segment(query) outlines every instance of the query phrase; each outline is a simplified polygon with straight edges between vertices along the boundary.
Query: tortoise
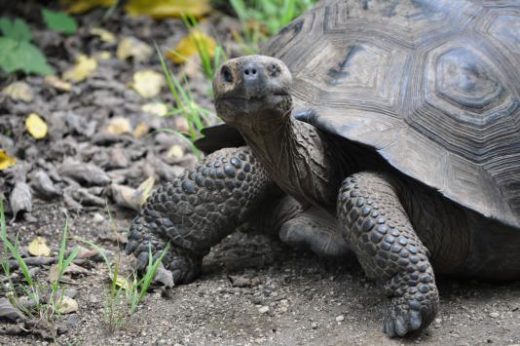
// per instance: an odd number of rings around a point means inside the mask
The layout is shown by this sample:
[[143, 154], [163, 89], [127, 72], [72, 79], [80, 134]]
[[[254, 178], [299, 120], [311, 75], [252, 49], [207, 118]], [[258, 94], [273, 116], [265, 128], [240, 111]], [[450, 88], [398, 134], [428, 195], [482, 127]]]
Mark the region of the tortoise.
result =
[[331, 0], [322, 2], [286, 27], [266, 45], [262, 55], [244, 56], [227, 61], [217, 70], [213, 84], [217, 113], [227, 124], [209, 129], [199, 146], [211, 152], [198, 167], [157, 189], [131, 225], [127, 250], [135, 254], [142, 268], [147, 262], [149, 244], [157, 254], [169, 241], [173, 245], [162, 261], [177, 283], [190, 283], [200, 272], [201, 261], [210, 248], [246, 221], [265, 232], [279, 232], [280, 238], [290, 244], [309, 247], [318, 254], [340, 257], [353, 251], [368, 277], [380, 282], [389, 298], [382, 329], [388, 336], [401, 336], [427, 328], [439, 310], [439, 298], [434, 273], [488, 280], [512, 280], [520, 278], [520, 56], [520, 4], [515, 0], [490, 1], [484, 0]]

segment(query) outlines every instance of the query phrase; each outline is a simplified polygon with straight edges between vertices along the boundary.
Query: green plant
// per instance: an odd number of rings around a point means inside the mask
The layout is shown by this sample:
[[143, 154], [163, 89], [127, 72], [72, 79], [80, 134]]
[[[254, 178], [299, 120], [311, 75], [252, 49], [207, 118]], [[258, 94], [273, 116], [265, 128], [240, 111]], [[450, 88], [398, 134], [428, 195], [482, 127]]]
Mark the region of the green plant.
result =
[[230, 4], [238, 16], [244, 27], [243, 31], [244, 39], [236, 38], [244, 44], [244, 49], [249, 53], [253, 53], [258, 51], [260, 43], [269, 37], [275, 34], [282, 28], [287, 25], [295, 18], [315, 4], [317, 0], [252, 0], [248, 1], [244, 0], [230, 0]]
[[[181, 116], [185, 117], [188, 123], [188, 134], [192, 148], [196, 155], [200, 155], [193, 142], [200, 137], [200, 131], [210, 122], [215, 118], [215, 115], [209, 110], [199, 105], [194, 99], [189, 90], [189, 87], [185, 87], [180, 81], [168, 68], [165, 61], [157, 47], [156, 48], [166, 80], [168, 86], [175, 103], [168, 115], [173, 116]], [[188, 85], [186, 78], [183, 84]], [[172, 132], [178, 133], [176, 130]]]
[[[225, 52], [223, 48], [220, 44], [217, 44], [212, 52], [206, 41], [201, 39], [197, 39], [197, 36], [194, 35], [194, 41], [199, 57], [201, 61], [203, 71], [206, 78], [211, 81], [214, 77], [216, 69], [220, 66], [223, 61], [227, 60]], [[186, 15], [188, 16], [183, 16], [183, 21], [186, 27], [189, 29], [190, 33], [196, 32], [199, 28], [199, 24], [195, 17]]]
[[39, 49], [31, 43], [32, 35], [26, 22], [19, 18], [12, 21], [6, 18], [0, 18], [0, 30], [3, 36], [0, 36], [0, 66], [5, 72], [10, 73], [17, 71], [22, 71], [26, 73], [34, 73], [44, 75], [53, 74], [54, 70], [47, 62], [45, 57]]
[[[105, 249], [88, 240], [77, 237], [76, 239], [88, 245], [101, 255], [107, 267], [111, 279], [105, 302], [105, 318], [109, 331], [113, 332], [124, 323], [127, 317], [135, 312], [139, 304], [145, 296], [151, 285], [162, 260], [169, 248], [169, 243], [163, 250], [158, 258], [154, 259], [151, 252], [151, 247], [149, 246], [148, 266], [142, 278], [138, 280], [135, 271], [131, 281], [120, 275], [121, 265], [121, 252], [117, 250], [116, 259], [114, 263], [110, 260], [106, 253]], [[106, 207], [112, 230], [113, 232], [117, 232], [108, 203]], [[118, 249], [121, 247], [117, 244]]]
[[44, 21], [49, 29], [66, 34], [74, 34], [77, 29], [77, 23], [75, 19], [64, 12], [60, 11], [53, 11], [43, 8], [42, 11], [42, 16]]
[[69, 231], [68, 220], [67, 218], [65, 224], [63, 231], [62, 238], [61, 236], [60, 246], [58, 254], [58, 260], [56, 265], [56, 269], [57, 275], [51, 283], [51, 297], [49, 301], [49, 306], [51, 309], [51, 314], [57, 311], [60, 304], [63, 298], [63, 291], [60, 292], [60, 281], [66, 269], [67, 269], [77, 256], [79, 252], [79, 248], [75, 246], [67, 257], [65, 257], [67, 247], [68, 229]]

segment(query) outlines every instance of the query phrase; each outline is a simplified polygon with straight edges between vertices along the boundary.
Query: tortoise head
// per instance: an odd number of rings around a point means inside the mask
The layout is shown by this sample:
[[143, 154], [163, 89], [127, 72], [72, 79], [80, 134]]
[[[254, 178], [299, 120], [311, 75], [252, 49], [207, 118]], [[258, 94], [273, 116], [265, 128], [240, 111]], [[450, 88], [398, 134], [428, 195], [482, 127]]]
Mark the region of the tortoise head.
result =
[[260, 123], [264, 125], [275, 124], [280, 120], [287, 117], [292, 109], [292, 100], [290, 94], [290, 89], [292, 78], [290, 71], [282, 61], [270, 57], [258, 55], [250, 55], [229, 60], [221, 66], [217, 72], [213, 82], [213, 87], [215, 95], [215, 104], [218, 115], [227, 123], [238, 128], [255, 126]]

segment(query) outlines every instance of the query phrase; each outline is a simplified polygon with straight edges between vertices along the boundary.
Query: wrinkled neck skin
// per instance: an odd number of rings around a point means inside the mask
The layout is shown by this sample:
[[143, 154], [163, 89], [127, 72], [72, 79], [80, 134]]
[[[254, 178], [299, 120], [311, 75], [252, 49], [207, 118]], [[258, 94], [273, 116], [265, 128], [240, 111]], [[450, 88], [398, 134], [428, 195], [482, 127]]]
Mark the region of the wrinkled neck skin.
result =
[[237, 126], [246, 142], [265, 166], [274, 181], [280, 188], [294, 197], [304, 204], [324, 207], [334, 212], [339, 181], [333, 169], [334, 165], [328, 152], [330, 145], [323, 135], [313, 126], [297, 120], [289, 114], [259, 114], [246, 125]]

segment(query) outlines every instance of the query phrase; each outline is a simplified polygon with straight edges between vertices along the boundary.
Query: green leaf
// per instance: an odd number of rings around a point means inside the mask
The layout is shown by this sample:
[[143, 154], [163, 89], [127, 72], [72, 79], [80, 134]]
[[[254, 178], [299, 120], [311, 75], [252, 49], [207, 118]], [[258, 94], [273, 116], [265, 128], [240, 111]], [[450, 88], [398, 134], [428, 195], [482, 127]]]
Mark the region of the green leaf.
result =
[[53, 74], [54, 70], [48, 65], [45, 57], [37, 47], [30, 43], [25, 41], [19, 42], [10, 38], [4, 37], [0, 37], [0, 67], [8, 73], [11, 73], [15, 71], [22, 71], [26, 73], [35, 73], [43, 75]]
[[12, 39], [16, 41], [29, 41], [33, 38], [30, 30], [27, 24], [23, 19], [17, 18], [13, 21], [10, 20], [4, 17], [0, 18], [0, 30], [4, 36]]
[[61, 32], [67, 34], [74, 34], [77, 29], [77, 23], [75, 19], [67, 14], [63, 12], [59, 11], [56, 12], [45, 9], [42, 9], [42, 15], [45, 22], [48, 28], [58, 32]]

